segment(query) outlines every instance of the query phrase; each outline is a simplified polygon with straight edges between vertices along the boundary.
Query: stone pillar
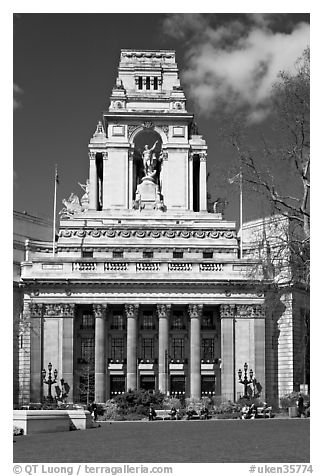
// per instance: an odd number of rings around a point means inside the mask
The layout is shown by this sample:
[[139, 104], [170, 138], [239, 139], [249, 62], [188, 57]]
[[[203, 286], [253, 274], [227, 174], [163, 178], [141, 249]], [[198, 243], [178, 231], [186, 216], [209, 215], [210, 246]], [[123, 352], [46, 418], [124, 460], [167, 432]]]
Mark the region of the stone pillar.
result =
[[235, 366], [236, 370], [235, 374], [237, 390], [237, 397], [244, 392], [244, 386], [238, 380], [237, 372], [239, 368], [243, 370], [244, 363], [248, 363], [248, 379], [250, 369], [253, 370], [254, 385], [250, 385], [250, 391], [261, 392], [261, 397], [265, 398], [265, 310], [263, 305], [253, 304], [237, 304], [236, 309], [235, 340]]
[[235, 400], [235, 325], [234, 321], [235, 313], [235, 305], [220, 305], [221, 327], [221, 393], [226, 399]]
[[166, 352], [168, 352], [169, 342], [169, 320], [171, 305], [159, 304], [157, 307], [157, 315], [159, 322], [159, 333], [158, 337], [159, 347], [158, 361], [159, 375], [159, 390], [163, 393], [167, 393], [168, 389], [168, 379], [169, 369], [165, 366], [169, 364], [166, 360]]
[[106, 150], [102, 152], [102, 182], [99, 181], [98, 186], [99, 203], [101, 203], [102, 209], [107, 208], [106, 203], [107, 201], [106, 196], [107, 198], [108, 188], [108, 157], [108, 153]]
[[105, 349], [106, 336], [105, 335], [106, 306], [101, 304], [93, 305], [93, 309], [95, 318], [95, 401], [101, 403], [106, 401], [106, 396], [105, 387], [106, 381], [105, 364], [106, 360], [105, 355], [106, 354]]
[[[26, 304], [29, 308], [30, 323], [29, 321], [30, 341], [30, 402], [41, 402], [43, 394], [42, 389], [42, 361], [43, 363], [42, 354], [42, 304], [32, 304]], [[27, 320], [26, 323], [28, 325]]]
[[201, 339], [200, 335], [201, 325], [201, 318], [203, 309], [203, 305], [192, 304], [188, 306], [188, 312], [190, 319], [190, 397], [193, 398], [200, 399], [201, 395], [201, 354], [200, 345]]
[[74, 329], [74, 317], [75, 307], [74, 303], [69, 305], [65, 305], [65, 315], [63, 319], [62, 346], [62, 373], [61, 377], [70, 387], [68, 395], [68, 401], [73, 403], [73, 381], [74, 377], [73, 360]]
[[193, 210], [193, 158], [194, 154], [193, 153], [189, 153], [188, 157], [188, 161], [189, 181], [189, 210]]
[[168, 175], [168, 152], [164, 150], [163, 153], [162, 171], [161, 172], [162, 177], [161, 188], [161, 192], [163, 196], [164, 203], [167, 207], [168, 191], [168, 184], [169, 180]]
[[127, 390], [133, 389], [131, 390], [137, 389], [137, 324], [139, 305], [137, 304], [125, 304], [125, 312], [127, 320], [127, 382], [126, 386]]
[[133, 161], [134, 151], [132, 150], [129, 151], [128, 162], [128, 176], [129, 174], [128, 183], [128, 208], [131, 209], [133, 208]]
[[200, 175], [199, 179], [200, 201], [200, 211], [206, 211], [207, 209], [207, 196], [206, 179], [207, 175], [206, 172], [206, 160], [207, 154], [205, 153], [201, 153], [199, 154], [200, 160]]
[[89, 195], [89, 209], [92, 210], [97, 210], [98, 206], [98, 201], [97, 196], [98, 192], [97, 177], [96, 158], [96, 154], [92, 149], [89, 153], [90, 164], [89, 173], [90, 188]]

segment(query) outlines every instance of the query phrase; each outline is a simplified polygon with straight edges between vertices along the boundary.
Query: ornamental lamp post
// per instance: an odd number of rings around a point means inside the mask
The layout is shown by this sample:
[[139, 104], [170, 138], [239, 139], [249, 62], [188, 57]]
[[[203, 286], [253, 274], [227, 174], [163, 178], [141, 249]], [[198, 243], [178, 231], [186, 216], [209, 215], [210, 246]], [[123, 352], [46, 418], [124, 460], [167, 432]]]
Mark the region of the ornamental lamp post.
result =
[[239, 383], [240, 383], [244, 385], [244, 398], [249, 398], [247, 390], [249, 384], [253, 383], [253, 371], [251, 368], [249, 372], [250, 379], [248, 379], [247, 373], [248, 369], [248, 365], [246, 362], [244, 365], [244, 377], [242, 381], [242, 370], [240, 369], [239, 368], [238, 373]]
[[53, 400], [51, 389], [52, 385], [56, 383], [57, 383], [57, 379], [58, 373], [57, 369], [54, 369], [53, 376], [54, 374], [54, 378], [52, 378], [52, 364], [51, 361], [48, 365], [48, 377], [46, 381], [46, 371], [44, 368], [42, 371], [43, 383], [47, 384], [48, 386], [48, 401], [52, 402]]

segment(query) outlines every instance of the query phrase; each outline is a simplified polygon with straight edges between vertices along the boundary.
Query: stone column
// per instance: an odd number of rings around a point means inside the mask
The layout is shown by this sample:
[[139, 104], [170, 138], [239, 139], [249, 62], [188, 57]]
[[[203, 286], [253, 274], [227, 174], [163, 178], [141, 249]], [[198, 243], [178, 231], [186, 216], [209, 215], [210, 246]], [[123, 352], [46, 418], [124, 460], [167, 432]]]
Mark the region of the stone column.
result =
[[198, 399], [201, 397], [201, 364], [200, 345], [201, 339], [200, 334], [201, 322], [201, 318], [203, 309], [203, 305], [192, 304], [188, 306], [188, 312], [190, 320], [190, 397]]
[[199, 183], [200, 197], [200, 211], [206, 211], [207, 209], [207, 199], [206, 178], [207, 177], [206, 170], [206, 160], [207, 154], [205, 153], [201, 153], [199, 154], [200, 160], [200, 175], [199, 179], [200, 179]]
[[102, 152], [102, 182], [98, 184], [99, 188], [98, 192], [99, 196], [99, 201], [101, 200], [102, 209], [106, 209], [107, 207], [107, 198], [108, 188], [107, 190], [108, 182], [108, 153], [106, 150]]
[[90, 164], [89, 175], [90, 186], [89, 197], [89, 209], [92, 210], [97, 210], [98, 203], [97, 196], [98, 192], [97, 177], [96, 158], [96, 154], [95, 152], [91, 150], [88, 155], [89, 155]]
[[193, 210], [193, 158], [194, 154], [190, 152], [188, 156], [188, 161], [189, 181], [189, 210]]
[[128, 157], [128, 176], [129, 174], [128, 183], [128, 208], [131, 209], [133, 208], [133, 163], [134, 151], [130, 149]]
[[24, 316], [26, 320], [27, 327], [24, 329], [27, 330], [28, 324], [28, 316], [30, 319], [29, 325], [30, 345], [30, 402], [42, 402], [42, 374], [41, 376], [43, 358], [42, 360], [42, 304], [27, 303], [24, 309]]
[[221, 394], [227, 399], [234, 401], [235, 397], [235, 331], [235, 325], [234, 321], [235, 313], [235, 305], [220, 305], [221, 327]]
[[263, 305], [253, 304], [237, 304], [236, 309], [235, 340], [235, 366], [236, 370], [235, 374], [237, 390], [237, 394], [243, 394], [244, 390], [244, 386], [239, 383], [237, 373], [239, 368], [243, 369], [244, 362], [248, 364], [248, 379], [250, 369], [253, 369], [253, 378], [256, 379], [255, 388], [250, 384], [250, 390], [261, 391], [261, 397], [265, 397], [265, 310]]
[[169, 364], [166, 361], [166, 352], [168, 352], [169, 342], [169, 320], [171, 305], [161, 304], [157, 304], [157, 315], [159, 322], [159, 333], [158, 337], [159, 347], [158, 361], [159, 375], [159, 390], [163, 393], [167, 393], [168, 389], [168, 375], [169, 369], [165, 366]]
[[74, 320], [75, 304], [65, 304], [64, 307], [63, 330], [62, 335], [62, 373], [61, 377], [70, 387], [68, 395], [68, 401], [73, 403], [73, 381], [74, 377], [73, 360], [74, 329]]
[[133, 390], [137, 388], [137, 324], [139, 305], [137, 304], [125, 304], [125, 312], [127, 320], [127, 382], [126, 386], [127, 390]]
[[161, 185], [162, 187], [161, 192], [163, 196], [164, 203], [167, 207], [168, 191], [168, 180], [169, 182], [168, 175], [168, 152], [164, 150], [163, 149], [163, 153], [162, 172], [162, 181]]
[[105, 344], [106, 340], [105, 331], [105, 322], [106, 306], [101, 304], [93, 305], [93, 309], [95, 318], [95, 401], [101, 403], [106, 401], [105, 382], [106, 384], [105, 361]]

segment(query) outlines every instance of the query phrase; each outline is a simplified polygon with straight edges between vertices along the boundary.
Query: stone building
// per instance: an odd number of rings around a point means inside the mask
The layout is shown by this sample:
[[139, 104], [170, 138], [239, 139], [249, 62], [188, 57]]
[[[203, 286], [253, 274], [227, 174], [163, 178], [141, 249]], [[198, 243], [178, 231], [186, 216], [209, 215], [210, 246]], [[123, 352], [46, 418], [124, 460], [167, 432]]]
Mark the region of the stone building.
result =
[[[24, 260], [25, 252], [25, 246], [26, 240], [41, 240], [46, 241], [51, 239], [53, 231], [53, 224], [45, 217], [38, 216], [37, 214], [17, 211], [13, 211], [13, 216], [13, 400], [14, 404], [18, 404], [19, 388], [19, 348], [22, 344], [22, 340], [20, 324], [20, 317], [23, 310], [23, 305], [24, 293], [20, 283], [21, 269], [20, 263]], [[24, 349], [20, 351], [20, 359], [22, 363], [25, 358], [29, 359], [30, 354], [29, 349]], [[22, 375], [21, 376], [21, 382], [25, 381]], [[25, 350], [28, 352], [25, 355]]]
[[186, 98], [180, 83], [174, 50], [122, 50], [116, 82], [111, 94], [108, 108], [89, 142], [89, 175], [81, 201], [74, 193], [64, 203], [55, 256], [49, 243], [30, 241], [22, 266], [21, 285], [24, 291], [24, 319], [30, 322], [29, 332], [22, 336], [21, 352], [29, 357], [21, 361], [20, 373], [24, 378], [20, 401], [40, 401], [47, 390], [42, 381], [42, 371], [50, 362], [70, 387], [69, 401], [83, 401], [87, 380], [93, 379], [94, 385], [91, 397], [100, 403], [128, 389], [144, 388], [182, 397], [195, 397], [219, 395], [232, 400], [237, 398], [244, 392], [237, 373], [247, 363], [264, 397], [277, 375], [266, 378], [266, 347], [273, 337], [267, 333], [263, 280], [249, 272], [255, 260], [254, 256], [239, 258], [236, 223], [224, 220], [216, 205], [211, 213], [207, 211], [206, 169], [207, 143], [198, 132], [193, 115], [186, 110]]

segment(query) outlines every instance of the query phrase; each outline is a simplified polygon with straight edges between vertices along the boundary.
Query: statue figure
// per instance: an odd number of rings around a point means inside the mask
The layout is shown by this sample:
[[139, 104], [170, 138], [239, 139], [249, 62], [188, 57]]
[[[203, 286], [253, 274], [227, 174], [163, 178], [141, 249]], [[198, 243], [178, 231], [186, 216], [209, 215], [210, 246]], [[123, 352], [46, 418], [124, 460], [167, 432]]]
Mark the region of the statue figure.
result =
[[78, 185], [83, 189], [85, 193], [84, 194], [81, 198], [81, 203], [84, 209], [88, 209], [89, 205], [89, 187], [90, 183], [88, 178], [86, 181], [86, 184], [80, 184], [82, 183], [78, 182]]
[[84, 209], [80, 203], [80, 201], [78, 197], [75, 193], [71, 193], [70, 197], [67, 199], [69, 200], [63, 199], [62, 202], [65, 206], [59, 213], [61, 215], [73, 216], [75, 212], [80, 212], [84, 211]]
[[213, 212], [215, 213], [219, 213], [223, 214], [224, 212], [225, 207], [228, 205], [228, 201], [220, 197], [219, 197], [214, 201], [213, 206]]
[[146, 176], [148, 175], [153, 176], [154, 173], [156, 168], [157, 158], [155, 153], [154, 153], [156, 145], [157, 145], [158, 141], [156, 141], [153, 146], [153, 147], [149, 149], [148, 145], [146, 144], [142, 153], [142, 157], [144, 169]]

